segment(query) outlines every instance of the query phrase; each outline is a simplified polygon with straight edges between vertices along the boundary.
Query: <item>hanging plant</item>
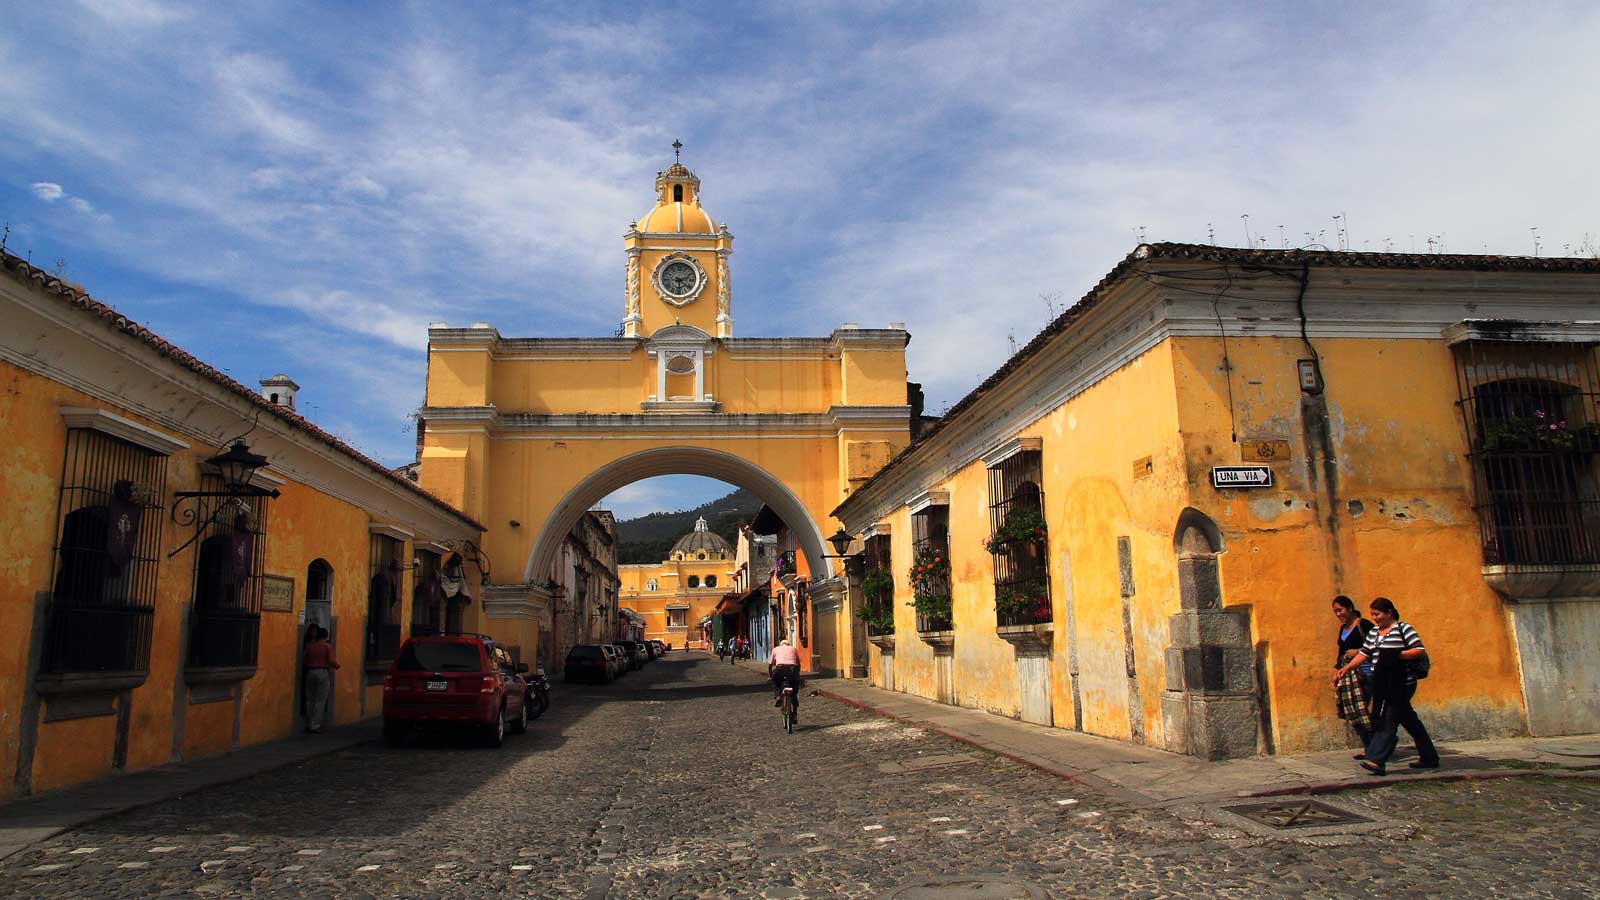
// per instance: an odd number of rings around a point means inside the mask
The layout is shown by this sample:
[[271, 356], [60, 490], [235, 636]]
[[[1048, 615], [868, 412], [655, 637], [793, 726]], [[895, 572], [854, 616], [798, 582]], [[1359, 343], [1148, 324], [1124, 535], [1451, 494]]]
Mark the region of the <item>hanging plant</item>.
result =
[[1041, 578], [1035, 578], [1008, 585], [997, 587], [995, 601], [997, 614], [1003, 618], [1031, 617], [1038, 622], [1051, 618], [1051, 610], [1047, 583]]
[[886, 601], [892, 598], [894, 590], [894, 583], [892, 575], [888, 570], [880, 569], [869, 569], [863, 578], [862, 587], [864, 593], [870, 602], [877, 603]]
[[1047, 538], [1047, 528], [1042, 512], [1032, 505], [1026, 505], [1010, 510], [1005, 516], [999, 528], [982, 542], [984, 549], [993, 554], [1002, 554], [1009, 553], [1012, 547], [1029, 543], [1041, 543]]
[[1479, 449], [1488, 452], [1500, 452], [1522, 450], [1572, 450], [1594, 452], [1600, 449], [1600, 425], [1594, 424], [1571, 425], [1566, 419], [1537, 410], [1530, 416], [1495, 418], [1484, 421], [1481, 426], [1482, 434]]
[[909, 578], [913, 591], [913, 600], [908, 604], [926, 619], [949, 622], [952, 615], [952, 601], [950, 583], [950, 568], [947, 551], [942, 547], [929, 545], [918, 549], [909, 572]]
[[879, 604], [870, 602], [857, 607], [856, 616], [865, 623], [870, 634], [892, 634], [895, 629], [892, 606], [885, 604]]

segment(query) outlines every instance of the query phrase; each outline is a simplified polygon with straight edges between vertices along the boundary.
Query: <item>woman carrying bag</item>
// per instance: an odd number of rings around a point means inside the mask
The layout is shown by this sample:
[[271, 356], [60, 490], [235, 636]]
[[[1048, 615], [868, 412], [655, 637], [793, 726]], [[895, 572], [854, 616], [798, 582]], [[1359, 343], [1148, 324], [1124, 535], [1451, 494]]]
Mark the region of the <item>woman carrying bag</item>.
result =
[[1418, 760], [1409, 764], [1412, 769], [1436, 769], [1440, 763], [1437, 751], [1411, 703], [1419, 677], [1426, 677], [1429, 665], [1425, 648], [1415, 630], [1407, 623], [1400, 621], [1397, 610], [1389, 598], [1379, 597], [1372, 602], [1370, 609], [1375, 626], [1369, 633], [1360, 652], [1336, 672], [1334, 684], [1351, 671], [1370, 661], [1374, 663], [1369, 685], [1374, 705], [1375, 731], [1366, 749], [1362, 767], [1376, 775], [1385, 775], [1387, 762], [1394, 752], [1398, 739], [1398, 729], [1403, 727], [1412, 738], [1418, 752]]
[[[1361, 671], [1353, 668], [1335, 681], [1336, 708], [1339, 718], [1348, 722], [1355, 731], [1363, 748], [1363, 753], [1357, 755], [1356, 759], [1364, 759], [1364, 748], [1371, 739], [1373, 726], [1368, 688]], [[1333, 611], [1340, 624], [1338, 632], [1336, 670], [1359, 654], [1374, 623], [1360, 616], [1349, 596], [1339, 595], [1332, 600]]]

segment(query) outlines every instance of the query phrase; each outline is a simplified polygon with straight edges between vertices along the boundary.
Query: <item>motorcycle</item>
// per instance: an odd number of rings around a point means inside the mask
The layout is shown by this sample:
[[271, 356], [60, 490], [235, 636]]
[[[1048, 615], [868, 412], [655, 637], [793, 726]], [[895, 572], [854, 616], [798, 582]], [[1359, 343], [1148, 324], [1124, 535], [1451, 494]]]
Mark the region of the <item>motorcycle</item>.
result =
[[533, 673], [525, 676], [527, 684], [527, 715], [530, 720], [539, 717], [548, 709], [549, 701], [550, 684], [542, 665]]

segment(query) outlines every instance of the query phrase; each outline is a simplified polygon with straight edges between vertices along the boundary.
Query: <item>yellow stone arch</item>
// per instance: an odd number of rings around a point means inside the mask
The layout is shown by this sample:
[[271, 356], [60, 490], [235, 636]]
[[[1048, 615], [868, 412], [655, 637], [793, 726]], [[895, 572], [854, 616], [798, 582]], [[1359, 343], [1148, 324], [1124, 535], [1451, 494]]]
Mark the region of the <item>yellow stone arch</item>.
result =
[[[830, 511], [909, 443], [915, 390], [906, 380], [905, 349], [910, 337], [899, 323], [876, 329], [846, 323], [819, 337], [737, 337], [733, 334], [731, 259], [734, 235], [701, 208], [700, 180], [677, 162], [656, 178], [656, 204], [624, 233], [621, 324], [614, 337], [507, 337], [485, 322], [466, 327], [430, 326], [426, 401], [420, 412], [419, 482], [485, 524], [484, 547], [493, 565], [476, 626], [532, 656], [551, 615], [550, 572], [563, 539], [591, 506], [624, 484], [662, 474], [700, 474], [748, 488], [769, 504], [788, 525], [821, 585], [836, 569], [823, 555], [823, 537], [839, 527]], [[820, 607], [816, 615], [837, 614], [838, 634], [851, 631], [848, 603]]]

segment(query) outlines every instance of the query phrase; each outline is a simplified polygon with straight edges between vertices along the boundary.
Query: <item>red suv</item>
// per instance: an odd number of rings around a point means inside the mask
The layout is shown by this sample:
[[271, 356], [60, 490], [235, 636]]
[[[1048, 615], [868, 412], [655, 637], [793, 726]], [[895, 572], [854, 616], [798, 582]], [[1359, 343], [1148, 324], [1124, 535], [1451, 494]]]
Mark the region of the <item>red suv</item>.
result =
[[504, 646], [481, 635], [411, 637], [405, 642], [385, 677], [383, 693], [384, 738], [391, 746], [399, 743], [414, 729], [441, 727], [466, 728], [476, 732], [488, 746], [500, 746], [506, 733], [522, 733], [527, 728], [526, 685], [521, 676], [529, 666], [515, 663]]

